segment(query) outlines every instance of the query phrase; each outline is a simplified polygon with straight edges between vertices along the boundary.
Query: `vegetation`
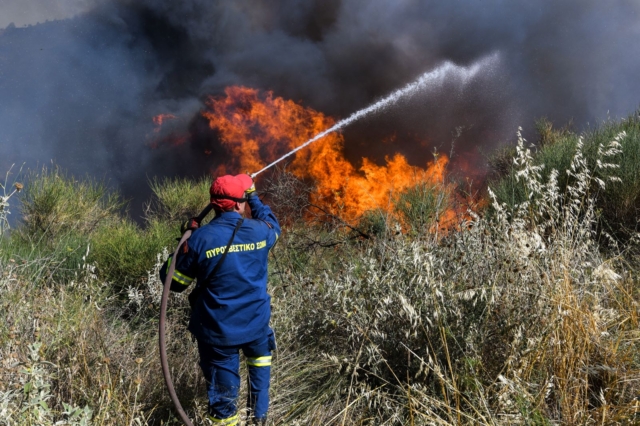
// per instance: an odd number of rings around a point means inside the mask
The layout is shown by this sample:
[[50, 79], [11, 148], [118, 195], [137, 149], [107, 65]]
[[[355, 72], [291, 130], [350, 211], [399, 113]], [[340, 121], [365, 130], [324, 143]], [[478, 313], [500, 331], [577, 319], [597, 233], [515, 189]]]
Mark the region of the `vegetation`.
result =
[[[594, 171], [594, 179], [589, 190], [593, 194], [599, 218], [600, 229], [615, 240], [625, 242], [636, 234], [640, 207], [640, 129], [640, 111], [623, 120], [607, 122], [581, 136], [565, 128], [555, 130], [548, 121], [543, 120], [538, 123], [540, 138], [533, 160], [534, 165], [539, 168], [539, 177], [542, 182], [547, 182], [555, 169], [558, 189], [561, 194], [566, 194], [569, 186], [575, 184], [577, 178], [568, 172], [577, 146], [581, 144], [581, 152], [590, 170]], [[527, 200], [526, 182], [522, 178], [512, 161], [505, 161], [514, 148], [507, 148], [490, 162], [498, 178], [491, 184], [500, 203], [506, 203], [509, 209]], [[598, 163], [603, 147], [616, 137], [620, 145], [617, 153], [609, 158], [614, 166], [608, 166]]]
[[[273, 297], [273, 324], [280, 344], [274, 359], [270, 422], [283, 425], [636, 424], [640, 419], [640, 294], [634, 214], [637, 210], [636, 173], [627, 161], [640, 147], [637, 117], [597, 128], [581, 138], [567, 130], [557, 131], [541, 123], [542, 142], [534, 152], [520, 136], [510, 161], [501, 160], [503, 175], [490, 186], [488, 211], [462, 212], [460, 224], [440, 233], [442, 215], [453, 206], [449, 187], [416, 186], [397, 196], [394, 211], [369, 211], [356, 226], [326, 214], [307, 202], [309, 187], [281, 169], [263, 189], [283, 210], [285, 229], [271, 256], [270, 291]], [[40, 172], [28, 180], [22, 200], [23, 222], [0, 241], [0, 424], [41, 425], [179, 425], [163, 385], [157, 354], [157, 319], [161, 289], [157, 271], [175, 242], [181, 220], [198, 212], [206, 198], [207, 181], [153, 180], [154, 199], [150, 201], [143, 227], [121, 215], [122, 198], [96, 183], [71, 179], [58, 170]], [[187, 295], [171, 295], [168, 318], [169, 358], [178, 395], [196, 424], [204, 424], [205, 388], [197, 363], [197, 350], [186, 329]]]

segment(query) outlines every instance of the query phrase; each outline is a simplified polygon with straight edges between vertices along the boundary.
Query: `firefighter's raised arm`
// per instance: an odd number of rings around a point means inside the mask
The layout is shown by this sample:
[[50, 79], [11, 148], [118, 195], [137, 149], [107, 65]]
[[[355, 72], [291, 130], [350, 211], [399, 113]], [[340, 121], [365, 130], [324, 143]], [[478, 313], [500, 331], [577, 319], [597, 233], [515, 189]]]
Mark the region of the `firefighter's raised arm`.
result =
[[270, 207], [262, 203], [255, 190], [255, 185], [254, 185], [246, 191], [248, 201], [247, 201], [251, 209], [252, 217], [264, 222], [272, 232], [271, 231], [272, 237], [269, 245], [269, 249], [273, 245], [280, 235], [281, 229], [277, 220]]

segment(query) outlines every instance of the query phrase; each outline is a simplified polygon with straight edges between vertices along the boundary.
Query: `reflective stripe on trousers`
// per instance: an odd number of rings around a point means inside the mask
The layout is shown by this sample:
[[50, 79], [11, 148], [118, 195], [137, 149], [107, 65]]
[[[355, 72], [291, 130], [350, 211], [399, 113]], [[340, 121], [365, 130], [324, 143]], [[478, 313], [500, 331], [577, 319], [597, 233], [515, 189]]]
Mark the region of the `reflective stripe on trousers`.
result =
[[238, 414], [235, 415], [225, 419], [219, 419], [209, 415], [208, 418], [214, 425], [227, 426], [233, 426], [237, 425], [239, 421], [239, 417]]
[[247, 406], [251, 416], [260, 419], [266, 417], [269, 405], [269, 391], [271, 356], [269, 339], [270, 334], [255, 341], [240, 345], [225, 347], [217, 347], [198, 340], [198, 348], [200, 356], [200, 365], [207, 383], [209, 402], [209, 415], [216, 419], [229, 419], [237, 414], [237, 399], [240, 386], [239, 363], [239, 351], [242, 350], [247, 359], [249, 388]]

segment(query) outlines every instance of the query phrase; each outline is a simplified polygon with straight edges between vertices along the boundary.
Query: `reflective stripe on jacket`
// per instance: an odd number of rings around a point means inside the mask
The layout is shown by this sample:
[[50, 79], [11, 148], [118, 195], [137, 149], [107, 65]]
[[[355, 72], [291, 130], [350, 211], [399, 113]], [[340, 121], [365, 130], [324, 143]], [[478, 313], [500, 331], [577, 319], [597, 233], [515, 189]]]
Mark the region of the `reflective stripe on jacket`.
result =
[[[241, 216], [235, 212], [225, 212], [220, 214], [209, 223], [194, 231], [185, 246], [178, 251], [176, 267], [171, 287], [173, 291], [183, 292], [194, 279], [204, 288], [192, 310], [189, 329], [198, 339], [215, 345], [224, 346], [243, 344], [254, 340], [268, 333], [270, 314], [270, 296], [267, 292], [267, 260], [269, 251], [275, 243], [281, 231], [278, 222], [270, 208], [262, 203], [258, 196], [249, 196], [248, 204], [251, 208], [253, 219], [245, 219], [235, 236], [225, 260], [217, 272], [215, 277], [211, 277], [211, 272], [221, 257]], [[161, 277], [164, 281], [168, 268], [168, 261], [161, 270]]]

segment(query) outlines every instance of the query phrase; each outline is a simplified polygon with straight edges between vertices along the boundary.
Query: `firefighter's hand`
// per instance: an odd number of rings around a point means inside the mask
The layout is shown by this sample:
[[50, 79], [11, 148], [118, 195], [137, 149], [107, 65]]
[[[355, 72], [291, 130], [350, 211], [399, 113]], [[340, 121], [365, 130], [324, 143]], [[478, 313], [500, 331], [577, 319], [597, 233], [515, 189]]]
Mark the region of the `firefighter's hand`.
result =
[[181, 225], [181, 233], [183, 234], [188, 230], [194, 231], [199, 228], [200, 225], [196, 217], [192, 217], [186, 221]]
[[251, 186], [251, 187], [246, 190], [245, 193], [247, 197], [252, 197], [250, 196], [256, 195], [255, 181]]

